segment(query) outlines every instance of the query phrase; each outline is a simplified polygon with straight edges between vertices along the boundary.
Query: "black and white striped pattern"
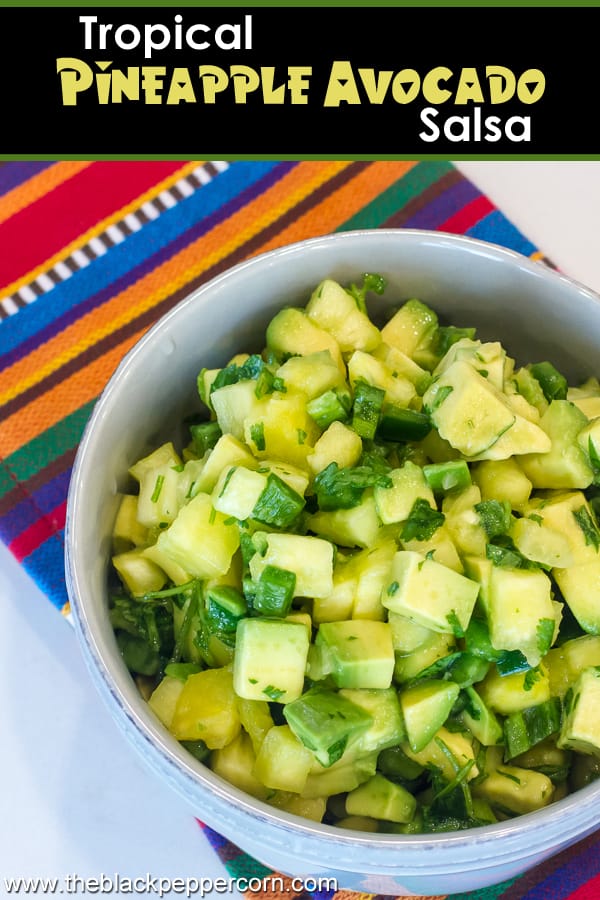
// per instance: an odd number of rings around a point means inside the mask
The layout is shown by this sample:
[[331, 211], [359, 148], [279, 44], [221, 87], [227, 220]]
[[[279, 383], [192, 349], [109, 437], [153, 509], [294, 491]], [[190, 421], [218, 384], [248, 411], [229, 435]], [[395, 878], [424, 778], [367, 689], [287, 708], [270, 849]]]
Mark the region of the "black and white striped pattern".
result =
[[14, 294], [0, 299], [0, 322], [27, 306], [78, 271], [84, 268], [111, 248], [120, 243], [133, 233], [138, 231], [147, 223], [157, 218], [165, 211], [188, 197], [228, 168], [229, 164], [224, 161], [208, 161], [200, 165], [171, 186], [127, 215], [120, 221], [112, 224], [101, 234], [92, 238], [83, 246], [73, 251], [70, 255], [39, 275], [31, 282], [19, 288]]

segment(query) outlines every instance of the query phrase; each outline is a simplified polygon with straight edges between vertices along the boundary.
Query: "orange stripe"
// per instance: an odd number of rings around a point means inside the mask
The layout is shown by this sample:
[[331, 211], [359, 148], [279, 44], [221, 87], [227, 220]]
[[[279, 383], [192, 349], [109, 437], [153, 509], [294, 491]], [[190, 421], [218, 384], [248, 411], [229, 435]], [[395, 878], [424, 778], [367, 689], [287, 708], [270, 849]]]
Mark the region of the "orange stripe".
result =
[[[350, 163], [334, 163], [326, 165], [308, 162], [302, 164], [279, 183], [178, 254], [171, 260], [111, 300], [104, 311], [96, 310], [86, 320], [97, 314], [107, 333], [169, 296], [241, 246], [331, 177]], [[0, 424], [0, 444], [5, 455], [12, 453], [91, 399], [101, 390], [123, 354], [142, 333], [143, 329], [137, 334], [36, 399]], [[395, 181], [411, 164], [380, 164], [376, 163], [284, 231], [274, 240], [267, 241], [253, 253], [316, 233], [314, 227], [308, 232], [311, 222], [319, 221], [319, 233], [325, 233], [339, 226], [358, 209]], [[80, 350], [94, 343], [100, 336], [99, 331], [85, 335], [85, 323], [82, 319]], [[43, 353], [43, 347], [15, 365], [25, 364], [36, 353]], [[335, 198], [340, 194], [342, 201], [339, 207]], [[63, 348], [68, 346], [68, 341], [63, 341]], [[116, 324], [117, 309], [120, 315]]]
[[196, 161], [183, 165], [170, 176], [152, 187], [127, 205], [117, 210], [110, 216], [105, 218], [51, 257], [15, 281], [3, 288], [2, 292], [3, 296], [9, 296], [33, 281], [41, 274], [49, 270], [60, 261], [66, 259], [76, 250], [87, 244], [93, 238], [104, 232], [110, 225], [122, 220], [131, 212], [135, 211], [146, 202], [154, 198], [163, 191], [171, 187], [201, 164]]
[[22, 184], [9, 191], [0, 198], [0, 224], [40, 198], [92, 164], [90, 161], [72, 162], [65, 161], [57, 163], [30, 178]]
[[417, 164], [415, 160], [395, 163], [381, 162], [363, 171], [349, 183], [341, 187], [334, 195], [330, 195], [307, 213], [296, 220], [287, 228], [278, 233], [277, 237], [265, 243], [261, 248], [261, 253], [289, 243], [315, 236], [314, 221], [326, 223], [323, 233], [339, 226], [352, 217], [356, 211], [362, 208], [404, 175]]
[[142, 335], [143, 329], [106, 353], [26, 406], [0, 423], [0, 446], [6, 457], [55, 424], [63, 418], [94, 399], [98, 393], [98, 386], [106, 383], [125, 353]]
[[[192, 278], [208, 266], [203, 255], [205, 238], [201, 238], [193, 244], [125, 290], [72, 324], [63, 331], [6, 369], [2, 376], [3, 390], [0, 394], [0, 403], [5, 403], [35, 384], [103, 338], [132, 320], [168, 295], [188, 280], [187, 275], [177, 276], [179, 271], [195, 266]], [[263, 206], [268, 210], [287, 209], [292, 207], [340, 169], [340, 164], [327, 165], [316, 172], [312, 163], [310, 169], [295, 169], [270, 191], [233, 216], [235, 220], [234, 234], [241, 233], [242, 227], [251, 228], [259, 206]], [[222, 226], [217, 226], [218, 234], [211, 244], [219, 246], [222, 239]], [[277, 206], [277, 194], [281, 195]]]

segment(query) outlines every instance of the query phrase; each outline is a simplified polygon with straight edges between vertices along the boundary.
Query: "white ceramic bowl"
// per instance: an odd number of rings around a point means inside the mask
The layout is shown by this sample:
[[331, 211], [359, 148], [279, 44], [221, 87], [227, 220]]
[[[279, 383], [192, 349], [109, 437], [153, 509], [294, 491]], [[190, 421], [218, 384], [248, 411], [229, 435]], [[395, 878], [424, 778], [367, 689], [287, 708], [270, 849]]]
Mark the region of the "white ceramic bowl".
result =
[[410, 836], [358, 833], [319, 824], [277, 811], [235, 789], [194, 759], [163, 729], [139, 695], [120, 657], [107, 614], [107, 574], [117, 491], [125, 485], [128, 466], [162, 439], [171, 438], [183, 416], [196, 408], [195, 381], [200, 367], [222, 365], [237, 351], [261, 348], [267, 322], [283, 304], [305, 304], [313, 287], [326, 275], [347, 283], [367, 271], [383, 274], [389, 283], [381, 303], [388, 306], [415, 295], [457, 325], [477, 326], [479, 338], [502, 340], [510, 354], [522, 362], [550, 359], [574, 382], [600, 371], [600, 297], [540, 263], [494, 245], [462, 237], [416, 230], [375, 230], [334, 234], [291, 245], [245, 261], [198, 289], [165, 315], [126, 356], [98, 401], [78, 450], [69, 494], [66, 535], [66, 572], [73, 617], [90, 672], [122, 731], [157, 774], [189, 802], [191, 812], [266, 865], [295, 877], [336, 877], [339, 888], [390, 894], [443, 894], [476, 889], [515, 876], [593, 831], [599, 825], [600, 781], [543, 810], [494, 825], [461, 832]]

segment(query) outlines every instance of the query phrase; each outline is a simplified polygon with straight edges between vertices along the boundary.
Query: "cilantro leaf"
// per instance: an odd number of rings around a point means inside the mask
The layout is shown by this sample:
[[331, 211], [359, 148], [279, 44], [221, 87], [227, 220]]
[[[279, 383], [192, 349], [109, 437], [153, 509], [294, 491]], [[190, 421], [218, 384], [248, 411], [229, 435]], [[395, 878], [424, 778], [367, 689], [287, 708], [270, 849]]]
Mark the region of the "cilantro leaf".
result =
[[511, 521], [511, 507], [509, 501], [500, 501], [493, 499], [476, 503], [474, 507], [479, 516], [480, 522], [486, 533], [490, 539], [507, 533], [510, 527]]
[[408, 517], [405, 521], [400, 536], [401, 540], [408, 541], [412, 540], [425, 541], [430, 539], [438, 528], [444, 523], [445, 519], [444, 513], [432, 507], [426, 499], [422, 498], [417, 498], [414, 502]]
[[359, 309], [366, 314], [367, 313], [366, 302], [366, 296], [369, 290], [381, 296], [384, 292], [387, 284], [384, 277], [380, 275], [372, 273], [363, 273], [363, 282], [361, 287], [353, 283], [347, 289], [348, 293], [353, 297]]
[[596, 523], [593, 517], [589, 511], [585, 506], [581, 506], [578, 510], [573, 510], [573, 515], [584, 536], [586, 545], [591, 545], [598, 551], [600, 547], [600, 532]]
[[388, 475], [378, 467], [367, 464], [340, 468], [336, 462], [332, 462], [321, 471], [315, 478], [314, 486], [319, 508], [323, 510], [348, 509], [359, 505], [365, 490], [369, 487], [375, 486], [390, 487], [392, 483]]
[[538, 622], [536, 629], [537, 646], [541, 656], [543, 656], [550, 650], [554, 636], [556, 623], [554, 619], [550, 618], [541, 618]]

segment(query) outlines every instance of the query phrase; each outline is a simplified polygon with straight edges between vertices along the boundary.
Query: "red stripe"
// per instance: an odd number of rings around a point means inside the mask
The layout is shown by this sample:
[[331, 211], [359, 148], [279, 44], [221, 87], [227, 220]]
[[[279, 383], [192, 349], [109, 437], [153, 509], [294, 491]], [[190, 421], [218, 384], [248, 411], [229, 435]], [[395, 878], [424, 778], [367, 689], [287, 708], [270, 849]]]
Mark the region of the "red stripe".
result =
[[463, 233], [495, 209], [494, 205], [491, 202], [486, 196], [482, 195], [477, 197], [444, 222], [437, 226], [439, 230], [446, 231], [453, 233]]
[[0, 285], [8, 285], [38, 266], [103, 219], [134, 200], [153, 186], [184, 166], [185, 162], [165, 161], [154, 162], [136, 161], [97, 161], [0, 224]]
[[597, 875], [587, 881], [574, 891], [568, 895], [568, 900], [597, 900], [600, 895], [600, 875]]
[[64, 501], [47, 514], [32, 524], [9, 544], [9, 549], [16, 558], [20, 562], [44, 542], [64, 527], [66, 515], [66, 501]]

